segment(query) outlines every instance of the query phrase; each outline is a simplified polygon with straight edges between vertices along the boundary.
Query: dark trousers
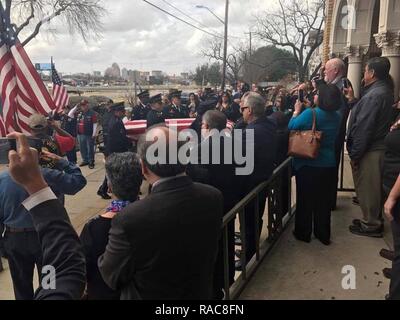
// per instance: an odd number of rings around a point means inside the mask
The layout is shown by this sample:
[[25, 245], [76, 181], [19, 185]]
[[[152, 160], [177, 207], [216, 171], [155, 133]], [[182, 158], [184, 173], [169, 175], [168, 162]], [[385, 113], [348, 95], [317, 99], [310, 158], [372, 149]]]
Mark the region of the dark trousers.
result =
[[395, 258], [393, 262], [392, 269], [392, 277], [390, 287], [390, 292], [389, 296], [390, 300], [400, 300], [400, 202], [396, 209], [396, 220], [392, 222], [392, 229], [394, 244], [395, 254]]
[[[224, 251], [225, 249], [223, 245], [223, 233], [219, 242], [219, 248], [214, 274], [214, 296], [213, 300], [222, 300], [222, 290], [225, 286], [224, 267]], [[235, 231], [235, 222], [234, 220], [228, 224], [228, 254], [229, 276], [229, 283], [231, 286], [234, 282], [235, 268], [235, 239], [234, 235]]]
[[[246, 206], [245, 211], [245, 225], [246, 237], [245, 235], [246, 243], [246, 262], [250, 261], [256, 252], [256, 243], [259, 239], [261, 234], [263, 223], [263, 217], [265, 209], [266, 203], [267, 190], [260, 193], [259, 198], [258, 209], [259, 207], [258, 213], [255, 212], [256, 204], [255, 200], [251, 202]], [[258, 235], [256, 232], [256, 216], [259, 220], [259, 230]]]
[[331, 227], [332, 185], [336, 172], [335, 168], [326, 168], [304, 167], [296, 172], [297, 200], [297, 205], [295, 227], [295, 233], [298, 238], [308, 241], [311, 240], [312, 233], [314, 225], [314, 235], [322, 241], [330, 241], [331, 233]]
[[33, 278], [35, 265], [37, 267], [40, 280], [42, 267], [42, 252], [37, 233], [35, 232], [13, 233], [6, 232], [4, 239], [4, 245], [6, 254], [8, 261], [13, 284], [14, 292], [16, 300], [33, 300], [34, 296]]
[[77, 158], [76, 147], [74, 147], [72, 151], [66, 153], [67, 158], [69, 162], [76, 164], [77, 162]]
[[107, 177], [105, 177], [102, 184], [99, 189], [99, 192], [103, 194], [107, 194], [109, 189], [108, 186], [108, 182]]

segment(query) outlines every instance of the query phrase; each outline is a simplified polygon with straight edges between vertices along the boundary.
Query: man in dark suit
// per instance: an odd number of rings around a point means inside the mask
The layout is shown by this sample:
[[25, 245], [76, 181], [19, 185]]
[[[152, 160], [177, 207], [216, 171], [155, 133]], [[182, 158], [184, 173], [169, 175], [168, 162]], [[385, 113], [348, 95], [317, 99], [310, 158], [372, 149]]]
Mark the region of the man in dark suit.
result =
[[151, 109], [147, 116], [147, 127], [149, 128], [155, 125], [166, 122], [165, 121], [165, 117], [163, 111], [162, 98], [162, 94], [158, 94], [150, 98], [150, 101]]
[[[268, 180], [273, 173], [277, 150], [276, 141], [276, 134], [277, 128], [275, 122], [265, 116], [265, 100], [260, 94], [253, 92], [244, 94], [241, 104], [241, 111], [243, 115], [243, 122], [246, 126], [241, 137], [236, 136], [235, 139], [242, 138], [243, 150], [246, 150], [246, 146], [250, 146], [253, 150], [254, 154], [254, 169], [250, 174], [242, 177], [243, 181], [240, 185], [242, 186], [242, 197], [244, 197], [260, 184]], [[256, 249], [256, 241], [259, 241], [260, 234], [256, 234], [255, 222], [256, 217], [255, 212], [255, 201], [251, 201], [245, 208], [246, 234], [246, 261], [249, 262], [255, 253]], [[259, 210], [258, 215], [260, 231], [262, 230], [264, 212], [266, 203], [266, 189], [259, 197]], [[239, 260], [236, 264], [237, 270], [241, 270], [242, 267]], [[251, 134], [247, 136], [246, 131]]]
[[[188, 168], [188, 173], [194, 181], [210, 185], [221, 191], [224, 198], [224, 215], [228, 214], [233, 207], [240, 201], [240, 191], [238, 187], [238, 180], [235, 174], [235, 164], [233, 160], [233, 152], [227, 155], [228, 150], [225, 146], [233, 146], [233, 140], [226, 128], [227, 124], [227, 118], [224, 113], [217, 110], [210, 110], [205, 113], [202, 118], [202, 134], [204, 139], [198, 149], [199, 161], [200, 165], [190, 165]], [[222, 288], [224, 288], [224, 269], [223, 242], [221, 237], [219, 245], [219, 250], [214, 277], [214, 299], [219, 300], [223, 298]], [[234, 241], [235, 222], [233, 219], [228, 226], [228, 241], [229, 281], [231, 285], [234, 281], [235, 270], [234, 261], [234, 250], [235, 246]], [[213, 162], [213, 159], [219, 159], [219, 163]], [[201, 162], [206, 159], [207, 164]]]
[[[148, 197], [129, 206], [113, 220], [106, 252], [99, 260], [99, 268], [104, 280], [110, 288], [122, 290], [121, 299], [170, 300], [189, 300], [210, 299], [212, 295], [213, 274], [221, 231], [223, 208], [223, 199], [221, 193], [212, 187], [194, 183], [185, 173], [186, 167], [168, 157], [171, 145], [177, 143], [177, 135], [163, 126], [150, 130], [140, 142], [138, 149], [141, 159], [143, 175], [152, 187], [152, 192]], [[163, 148], [166, 153], [164, 158], [162, 154]], [[158, 154], [155, 149], [156, 143]]]
[[172, 103], [164, 109], [164, 114], [167, 120], [168, 119], [183, 119], [190, 118], [189, 110], [186, 106], [182, 105], [181, 99], [182, 91], [174, 90], [173, 90], [170, 95], [170, 100]]
[[150, 94], [148, 90], [144, 90], [136, 96], [139, 98], [139, 104], [137, 105], [133, 108], [132, 117], [131, 121], [140, 120], [145, 120], [147, 119], [147, 115], [150, 110], [149, 102]]

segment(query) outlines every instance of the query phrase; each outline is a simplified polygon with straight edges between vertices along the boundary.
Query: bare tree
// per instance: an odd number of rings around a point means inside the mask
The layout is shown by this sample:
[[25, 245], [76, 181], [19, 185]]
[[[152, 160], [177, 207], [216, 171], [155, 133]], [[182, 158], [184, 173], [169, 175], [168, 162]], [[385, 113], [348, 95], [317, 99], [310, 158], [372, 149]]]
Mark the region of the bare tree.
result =
[[[242, 69], [246, 61], [246, 50], [243, 49], [243, 44], [238, 48], [233, 48], [235, 47], [230, 48], [230, 52], [227, 57], [227, 79], [232, 82], [235, 82], [240, 79]], [[223, 42], [216, 40], [211, 40], [208, 47], [202, 50], [202, 55], [212, 60], [223, 63], [224, 60], [223, 55]]]
[[314, 52], [323, 43], [323, 31], [325, 0], [316, 0], [312, 2], [311, 0], [278, 0], [279, 4], [279, 8], [275, 11], [258, 17], [257, 22], [258, 29], [257, 34], [259, 38], [275, 46], [287, 48], [293, 53], [296, 62], [300, 80], [304, 80], [307, 74], [308, 66]]
[[24, 46], [34, 39], [41, 31], [43, 26], [56, 19], [61, 20], [68, 28], [70, 34], [78, 33], [86, 41], [92, 37], [96, 38], [100, 36], [102, 31], [102, 19], [107, 12], [102, 4], [102, 0], [0, 0], [0, 8], [4, 19], [11, 21], [12, 25], [16, 32], [17, 36], [26, 35], [23, 40], [20, 39], [23, 46]]

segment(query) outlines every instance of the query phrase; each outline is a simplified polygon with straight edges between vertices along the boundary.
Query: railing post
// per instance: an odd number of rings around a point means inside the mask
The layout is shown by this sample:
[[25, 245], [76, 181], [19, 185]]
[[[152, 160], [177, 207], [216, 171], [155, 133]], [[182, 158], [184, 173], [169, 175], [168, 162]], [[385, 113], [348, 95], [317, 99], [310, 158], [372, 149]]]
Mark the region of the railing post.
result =
[[247, 278], [247, 272], [246, 268], [247, 264], [246, 257], [246, 252], [247, 246], [246, 239], [245, 212], [244, 208], [241, 208], [239, 215], [240, 221], [240, 230], [242, 246], [240, 261], [241, 261], [242, 273], [243, 279], [246, 280]]
[[288, 167], [288, 187], [288, 207], [288, 214], [291, 215], [292, 211], [292, 165], [291, 163]]
[[224, 227], [223, 234], [223, 253], [224, 273], [224, 280], [225, 300], [230, 300], [230, 280], [229, 259], [229, 237], [228, 233], [229, 227], [229, 223]]
[[256, 256], [256, 260], [259, 261], [260, 257], [260, 251], [259, 253], [260, 243], [260, 223], [259, 219], [260, 215], [259, 208], [260, 194], [258, 193], [255, 199], [256, 202], [254, 208], [255, 208], [254, 212], [255, 216], [255, 239]]

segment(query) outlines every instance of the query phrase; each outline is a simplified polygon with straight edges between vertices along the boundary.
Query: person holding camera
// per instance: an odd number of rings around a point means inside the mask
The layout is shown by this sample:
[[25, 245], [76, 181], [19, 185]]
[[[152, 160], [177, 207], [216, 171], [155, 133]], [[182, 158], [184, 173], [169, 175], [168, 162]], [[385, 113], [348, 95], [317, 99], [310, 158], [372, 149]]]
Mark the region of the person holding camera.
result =
[[[26, 137], [19, 133], [11, 133], [8, 138], [17, 140], [18, 151], [11, 150], [9, 154], [9, 174], [14, 184], [21, 190], [26, 193], [26, 200], [19, 204], [20, 209], [26, 210], [24, 216], [29, 216], [32, 220], [33, 228], [42, 253], [41, 265], [52, 266], [57, 271], [55, 275], [56, 288], [45, 288], [41, 285], [35, 293], [34, 300], [79, 300], [82, 296], [86, 282], [85, 271], [85, 260], [79, 239], [69, 219], [67, 212], [45, 180], [38, 164], [38, 152], [30, 148]], [[31, 287], [28, 282], [27, 287]], [[5, 203], [1, 200], [0, 204]]]
[[[4, 236], [4, 245], [5, 253], [7, 257], [13, 284], [14, 292], [16, 300], [32, 300], [34, 296], [33, 277], [35, 265], [37, 268], [40, 280], [42, 269], [42, 251], [38, 235], [34, 226], [31, 215], [29, 215], [28, 211], [22, 204], [29, 196], [25, 189], [23, 188], [14, 181], [9, 170], [0, 173], [0, 224], [3, 224], [5, 229]], [[41, 167], [41, 173], [61, 204], [64, 204], [64, 194], [74, 195], [83, 189], [86, 185], [87, 181], [83, 176], [79, 168], [57, 155], [49, 152], [42, 149], [37, 164], [42, 163], [54, 163], [54, 168]]]

